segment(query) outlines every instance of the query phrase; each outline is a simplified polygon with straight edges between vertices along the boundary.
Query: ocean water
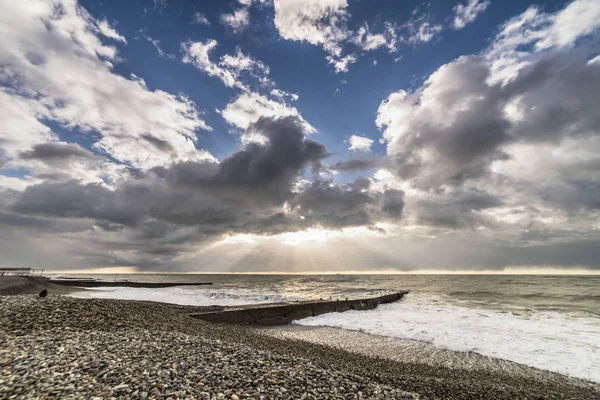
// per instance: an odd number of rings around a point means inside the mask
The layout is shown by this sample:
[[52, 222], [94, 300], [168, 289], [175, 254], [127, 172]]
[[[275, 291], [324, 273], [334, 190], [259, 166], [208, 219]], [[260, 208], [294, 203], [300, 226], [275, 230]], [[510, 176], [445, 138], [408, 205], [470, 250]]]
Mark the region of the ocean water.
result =
[[[406, 288], [411, 292], [398, 303], [382, 305], [373, 310], [326, 314], [297, 321], [298, 325], [330, 327], [402, 340], [426, 342], [440, 348], [461, 352], [473, 352], [600, 383], [600, 276], [451, 275], [186, 275], [127, 275], [128, 280], [162, 281], [213, 282], [213, 286], [177, 287], [158, 289], [116, 288], [86, 290], [84, 296], [157, 301], [195, 305], [235, 305], [318, 299], [340, 299], [375, 295]], [[113, 281], [115, 275], [102, 277]]]

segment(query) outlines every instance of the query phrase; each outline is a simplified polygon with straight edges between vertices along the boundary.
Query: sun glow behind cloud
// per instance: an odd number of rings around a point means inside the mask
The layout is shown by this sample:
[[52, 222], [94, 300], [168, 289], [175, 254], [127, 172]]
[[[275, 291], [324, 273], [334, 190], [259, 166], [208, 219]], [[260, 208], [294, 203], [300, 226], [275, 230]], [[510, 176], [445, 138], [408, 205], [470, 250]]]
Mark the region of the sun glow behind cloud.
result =
[[342, 238], [349, 239], [347, 238], [371, 237], [380, 235], [384, 227], [378, 225], [375, 230], [364, 227], [353, 227], [336, 230], [317, 228], [310, 228], [306, 230], [293, 232], [287, 232], [277, 235], [266, 236], [262, 235], [246, 234], [241, 234], [231, 235], [222, 240], [220, 244], [230, 244], [234, 243], [245, 244], [254, 244], [262, 242], [274, 241], [281, 244], [291, 246], [309, 246], [322, 244]]

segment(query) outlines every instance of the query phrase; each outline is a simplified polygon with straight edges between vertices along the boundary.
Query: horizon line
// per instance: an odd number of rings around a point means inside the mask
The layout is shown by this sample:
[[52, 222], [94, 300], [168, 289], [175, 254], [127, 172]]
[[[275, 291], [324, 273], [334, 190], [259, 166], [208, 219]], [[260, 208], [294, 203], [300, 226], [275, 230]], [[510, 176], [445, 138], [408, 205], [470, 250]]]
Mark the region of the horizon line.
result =
[[99, 269], [71, 270], [55, 270], [47, 269], [44, 274], [84, 274], [121, 275], [231, 275], [331, 275], [538, 275], [553, 275], [558, 276], [562, 275], [577, 276], [593, 276], [600, 275], [600, 270], [588, 269], [541, 268], [521, 269], [483, 270], [436, 270], [404, 271], [384, 270], [370, 271], [358, 270], [336, 271], [142, 271], [130, 270], [120, 271], [110, 268], [101, 268]]

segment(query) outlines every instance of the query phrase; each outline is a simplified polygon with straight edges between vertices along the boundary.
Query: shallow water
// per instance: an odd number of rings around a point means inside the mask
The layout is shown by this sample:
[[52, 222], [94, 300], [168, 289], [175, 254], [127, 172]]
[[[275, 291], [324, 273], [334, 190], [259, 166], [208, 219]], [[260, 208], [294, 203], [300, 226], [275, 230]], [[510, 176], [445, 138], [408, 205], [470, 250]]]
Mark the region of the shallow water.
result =
[[146, 300], [198, 305], [235, 305], [285, 301], [372, 296], [391, 290], [408, 289], [412, 292], [398, 303], [380, 306], [374, 310], [327, 314], [298, 321], [297, 324], [308, 326], [324, 326], [364, 332], [397, 340], [409, 339], [428, 343], [438, 348], [464, 352], [474, 352], [584, 379], [600, 382], [600, 276], [444, 275], [322, 275], [313, 276], [247, 275], [128, 275], [128, 280], [204, 282], [214, 282], [213, 286], [181, 287], [158, 289], [117, 288], [88, 290], [85, 295], [95, 297]]

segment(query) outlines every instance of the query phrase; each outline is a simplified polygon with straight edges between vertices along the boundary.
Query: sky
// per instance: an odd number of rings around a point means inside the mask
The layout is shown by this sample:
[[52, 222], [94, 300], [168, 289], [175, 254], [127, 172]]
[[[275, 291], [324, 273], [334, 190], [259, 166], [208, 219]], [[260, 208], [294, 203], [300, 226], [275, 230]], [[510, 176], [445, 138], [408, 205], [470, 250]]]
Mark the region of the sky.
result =
[[170, 272], [477, 271], [600, 270], [600, 0], [551, 1], [489, 0], [400, 1], [396, 0], [130, 0], [0, 0], [0, 266], [24, 266], [60, 270]]

